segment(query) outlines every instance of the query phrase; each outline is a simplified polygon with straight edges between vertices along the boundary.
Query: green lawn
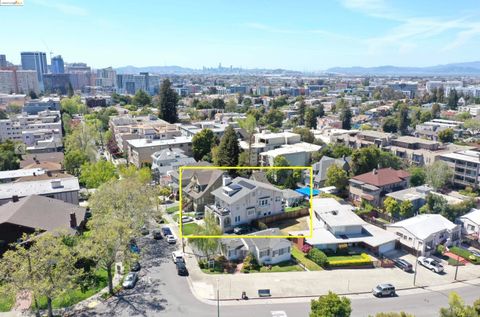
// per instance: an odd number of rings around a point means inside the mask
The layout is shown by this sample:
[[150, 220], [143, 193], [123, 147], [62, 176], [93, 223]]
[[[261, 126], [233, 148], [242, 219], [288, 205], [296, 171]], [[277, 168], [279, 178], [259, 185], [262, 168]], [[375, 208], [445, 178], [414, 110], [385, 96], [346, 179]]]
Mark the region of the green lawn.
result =
[[306, 256], [302, 251], [295, 247], [291, 247], [291, 253], [294, 258], [299, 262], [303, 264], [308, 270], [313, 271], [318, 271], [323, 270], [323, 268], [314, 262], [307, 258], [306, 257]]
[[471, 252], [465, 249], [458, 247], [452, 247], [448, 250], [452, 253], [462, 257], [474, 264], [480, 264], [480, 259], [479, 257], [475, 257]]
[[260, 272], [289, 272], [300, 271], [304, 271], [298, 264], [294, 263], [291, 261], [285, 261], [287, 262], [283, 262], [276, 265], [272, 265], [271, 269], [270, 270], [268, 266], [263, 266], [260, 268]]
[[14, 304], [14, 297], [12, 296], [5, 296], [7, 297], [1, 296], [0, 299], [0, 312], [7, 312], [11, 310]]
[[[82, 292], [80, 288], [70, 291], [54, 299], [52, 303], [54, 308], [59, 308], [68, 307], [73, 305], [85, 299], [86, 299], [99, 292], [99, 291], [107, 286], [107, 272], [102, 269], [98, 269], [95, 274], [97, 278], [97, 283], [89, 289], [84, 293]], [[46, 298], [39, 298], [39, 305], [41, 309], [47, 308], [47, 302]]]
[[182, 225], [182, 234], [185, 235], [192, 235], [197, 234], [200, 229], [200, 227], [198, 224], [194, 223], [188, 223]]
[[179, 207], [180, 206], [177, 205], [173, 206], [166, 208], [166, 212], [169, 214], [171, 214], [175, 212], [179, 211]]
[[298, 206], [294, 207], [286, 207], [285, 210], [286, 213], [291, 212], [292, 212], [306, 208], [308, 206]]
[[352, 260], [363, 260], [364, 258], [360, 255], [351, 255], [349, 256], [328, 256], [328, 261], [331, 262], [341, 261]]

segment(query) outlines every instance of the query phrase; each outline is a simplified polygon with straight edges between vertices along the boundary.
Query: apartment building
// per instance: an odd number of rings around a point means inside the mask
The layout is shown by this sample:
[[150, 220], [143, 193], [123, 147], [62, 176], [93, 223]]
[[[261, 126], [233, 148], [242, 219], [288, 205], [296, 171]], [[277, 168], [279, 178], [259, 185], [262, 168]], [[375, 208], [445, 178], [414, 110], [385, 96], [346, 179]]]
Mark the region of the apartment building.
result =
[[32, 91], [38, 94], [40, 91], [40, 85], [39, 81], [37, 77], [37, 72], [33, 70], [23, 70], [10, 69], [6, 70], [0, 70], [0, 93], [10, 94], [14, 93], [21, 94], [27, 94]]
[[143, 116], [133, 117], [129, 115], [117, 116], [110, 118], [109, 124], [114, 136], [120, 152], [127, 152], [127, 140], [146, 139], [153, 141], [160, 140], [168, 140], [182, 135], [182, 134], [178, 127], [165, 121], [152, 116]]
[[468, 186], [476, 189], [480, 187], [480, 150], [476, 149], [466, 150], [458, 151], [451, 153], [440, 155], [438, 159], [443, 161], [447, 163], [452, 169], [454, 174], [453, 175], [452, 182], [455, 186], [464, 187]]
[[25, 113], [17, 116], [10, 117], [12, 118], [0, 120], [0, 141], [7, 140], [19, 141], [24, 143], [33, 151], [55, 151], [63, 146], [62, 137], [62, 129], [60, 111], [54, 111], [46, 110], [38, 112], [36, 115], [29, 115]]
[[438, 141], [438, 133], [446, 129], [453, 129], [456, 138], [462, 135], [462, 126], [463, 122], [450, 120], [440, 119], [433, 119], [433, 120], [425, 122], [421, 124], [416, 125], [414, 135], [417, 137]]

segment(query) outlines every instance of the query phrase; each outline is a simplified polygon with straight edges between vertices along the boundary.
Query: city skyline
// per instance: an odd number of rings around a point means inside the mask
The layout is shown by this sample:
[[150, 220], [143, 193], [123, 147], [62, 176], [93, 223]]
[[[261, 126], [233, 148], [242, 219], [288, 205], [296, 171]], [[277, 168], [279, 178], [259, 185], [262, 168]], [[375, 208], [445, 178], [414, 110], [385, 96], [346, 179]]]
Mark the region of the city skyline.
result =
[[6, 34], [5, 41], [10, 44], [2, 50], [9, 61], [19, 65], [21, 51], [40, 51], [64, 56], [65, 62], [85, 62], [95, 68], [106, 67], [172, 65], [194, 68], [215, 67], [220, 63], [226, 67], [259, 68], [280, 68], [304, 71], [316, 71], [338, 66], [425, 66], [478, 60], [476, 40], [480, 34], [480, 23], [475, 22], [479, 14], [473, 14], [480, 5], [474, 1], [437, 5], [432, 1], [423, 1], [415, 5], [377, 0], [347, 0], [316, 3], [308, 1], [301, 5], [285, 2], [261, 2], [245, 1], [237, 4], [234, 10], [226, 3], [211, 1], [204, 2], [184, 1], [180, 4], [164, 2], [125, 3], [119, 8], [113, 1], [91, 2], [59, 1], [52, 3], [41, 0], [30, 0], [22, 7], [2, 7], [0, 11], [0, 25], [14, 25], [16, 21], [22, 20], [22, 28]]

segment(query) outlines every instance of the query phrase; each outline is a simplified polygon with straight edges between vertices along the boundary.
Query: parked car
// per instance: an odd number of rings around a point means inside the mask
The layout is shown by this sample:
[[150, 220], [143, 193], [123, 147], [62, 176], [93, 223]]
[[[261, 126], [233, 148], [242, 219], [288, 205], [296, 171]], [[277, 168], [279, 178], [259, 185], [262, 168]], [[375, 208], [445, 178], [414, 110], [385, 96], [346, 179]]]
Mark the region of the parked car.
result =
[[420, 256], [418, 259], [418, 263], [422, 265], [428, 269], [433, 271], [437, 273], [440, 273], [444, 271], [444, 268], [442, 264], [438, 261], [432, 258], [428, 258], [423, 256]]
[[166, 239], [169, 244], [175, 244], [176, 242], [176, 238], [172, 235], [167, 235]]
[[411, 264], [405, 260], [398, 258], [392, 260], [396, 266], [406, 272], [411, 272], [413, 271], [413, 267], [412, 264]]
[[195, 213], [195, 218], [196, 220], [200, 220], [204, 218], [204, 213], [202, 212], [199, 212]]
[[474, 255], [476, 257], [480, 258], [480, 252], [476, 250], [472, 249], [467, 250]]
[[140, 263], [137, 261], [133, 263], [131, 267], [131, 272], [136, 272], [140, 271], [141, 267]]
[[161, 230], [162, 234], [165, 238], [169, 235], [172, 235], [172, 232], [170, 228], [168, 227], [162, 227]]
[[189, 216], [182, 216], [182, 223], [187, 223], [195, 221], [193, 220], [195, 219]]
[[153, 239], [154, 239], [158, 240], [163, 238], [161, 231], [161, 230], [156, 229], [152, 231], [152, 233]]
[[387, 284], [389, 283], [385, 284], [380, 284], [376, 286], [376, 287], [372, 289], [372, 294], [377, 297], [390, 296], [394, 296], [395, 294], [395, 287], [391, 284]]
[[184, 252], [178, 251], [175, 251], [173, 252], [172, 253], [173, 262], [175, 263], [180, 262], [184, 262], [183, 253]]
[[184, 262], [177, 261], [176, 264], [177, 274], [183, 276], [184, 276], [188, 275], [188, 271]]
[[149, 231], [147, 227], [145, 226], [143, 226], [140, 231], [142, 235], [146, 236], [147, 235], [149, 234]]
[[234, 228], [233, 231], [234, 233], [239, 235], [244, 234], [250, 233], [251, 229], [248, 225], [241, 225], [239, 226]]
[[135, 272], [130, 272], [125, 278], [122, 285], [124, 287], [122, 288], [129, 289], [134, 288], [138, 279], [138, 274]]
[[130, 244], [129, 247], [131, 252], [134, 253], [138, 253], [136, 254], [140, 253], [140, 249], [134, 240], [132, 240], [131, 242], [130, 240]]

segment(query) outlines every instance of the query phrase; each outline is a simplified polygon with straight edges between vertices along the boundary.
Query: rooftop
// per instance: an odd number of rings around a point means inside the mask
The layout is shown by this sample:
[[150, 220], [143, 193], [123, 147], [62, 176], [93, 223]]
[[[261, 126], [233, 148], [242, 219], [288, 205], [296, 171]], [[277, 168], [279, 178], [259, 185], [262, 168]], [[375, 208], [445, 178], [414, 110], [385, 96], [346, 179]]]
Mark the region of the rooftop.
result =
[[387, 226], [390, 227], [400, 227], [404, 228], [418, 238], [423, 239], [427, 238], [431, 235], [440, 231], [447, 230], [453, 230], [458, 226], [453, 223], [444, 217], [438, 214], [421, 214], [410, 218]]
[[353, 212], [354, 207], [348, 204], [342, 204], [333, 198], [314, 198], [312, 202], [314, 211], [316, 215], [324, 221], [327, 225], [331, 227], [346, 226], [360, 226], [365, 224], [365, 222]]
[[18, 178], [29, 176], [38, 175], [44, 174], [45, 172], [46, 171], [41, 168], [31, 168], [27, 169], [10, 170], [6, 171], [0, 171], [0, 180]]
[[53, 179], [43, 179], [10, 183], [0, 184], [0, 199], [10, 199], [14, 196], [25, 197], [25, 196], [50, 194], [63, 192], [74, 191], [78, 191], [80, 188], [78, 180], [76, 177], [70, 176], [69, 178]]
[[178, 144], [191, 143], [192, 141], [192, 137], [187, 137], [181, 136], [179, 137], [175, 137], [171, 139], [159, 140], [141, 139], [137, 139], [127, 140], [127, 143], [131, 146], [137, 148], [143, 148], [159, 146], [166, 145], [173, 145]]
[[387, 185], [401, 182], [410, 176], [410, 174], [403, 170], [397, 170], [390, 168], [384, 168], [382, 169], [374, 169], [373, 171], [359, 175], [353, 177], [352, 179], [357, 181], [361, 181], [361, 182], [379, 187]]
[[472, 208], [470, 212], [460, 217], [460, 219], [465, 218], [469, 219], [473, 222], [480, 225], [480, 209], [478, 209]]

